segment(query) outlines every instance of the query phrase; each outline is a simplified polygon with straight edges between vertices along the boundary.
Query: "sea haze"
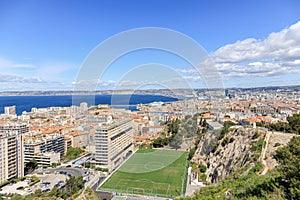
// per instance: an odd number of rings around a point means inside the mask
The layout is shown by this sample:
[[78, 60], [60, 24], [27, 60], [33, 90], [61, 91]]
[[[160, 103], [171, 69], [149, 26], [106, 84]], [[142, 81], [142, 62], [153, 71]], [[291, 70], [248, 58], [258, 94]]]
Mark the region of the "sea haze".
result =
[[[4, 106], [11, 106], [15, 105], [16, 107], [17, 115], [21, 115], [23, 111], [30, 112], [32, 108], [39, 108], [56, 107], [54, 106], [61, 107], [68, 107], [72, 105], [72, 94], [67, 96], [0, 96], [0, 113], [4, 113]], [[153, 102], [161, 101], [164, 102], [170, 102], [179, 100], [175, 98], [157, 95], [137, 95], [135, 94], [130, 97], [129, 106], [124, 106], [124, 104], [127, 105], [128, 103], [123, 102], [122, 99], [127, 99], [128, 95], [114, 95], [114, 98], [121, 100], [116, 102], [115, 107], [120, 107], [132, 110], [136, 110], [136, 104], [147, 104]], [[95, 105], [102, 104], [107, 104], [111, 105], [111, 99], [112, 95], [95, 95]], [[117, 106], [118, 104], [123, 106]]]

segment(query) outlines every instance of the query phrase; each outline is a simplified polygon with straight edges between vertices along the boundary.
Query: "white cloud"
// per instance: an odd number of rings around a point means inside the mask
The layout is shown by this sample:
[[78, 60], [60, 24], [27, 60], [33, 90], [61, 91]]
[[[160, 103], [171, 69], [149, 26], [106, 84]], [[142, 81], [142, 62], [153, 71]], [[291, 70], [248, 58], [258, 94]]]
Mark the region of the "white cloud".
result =
[[256, 59], [268, 59], [281, 60], [300, 59], [300, 21], [295, 24], [279, 32], [275, 32], [270, 34], [266, 39], [262, 40], [251, 38], [235, 42], [237, 43], [226, 45], [220, 48], [212, 54], [214, 61], [218, 63], [229, 62], [235, 62], [233, 63], [249, 61]]
[[31, 77], [29, 78], [18, 76], [6, 74], [0, 74], [0, 82], [18, 83], [38, 83], [45, 82], [39, 78]]
[[[280, 75], [295, 74], [300, 74], [300, 21], [278, 32], [271, 33], [267, 38], [262, 40], [253, 38], [250, 38], [226, 45], [213, 52], [210, 56], [221, 76], [225, 79], [232, 77], [272, 77]], [[193, 80], [192, 76], [198, 77], [199, 73], [194, 69], [181, 69], [177, 72], [192, 75], [188, 76], [189, 80]], [[195, 81], [199, 79], [194, 78]]]
[[[0, 57], [0, 76], [1, 88], [5, 90], [9, 88], [18, 88], [23, 91], [23, 86], [19, 86], [22, 85], [16, 83], [23, 83], [25, 88], [26, 87], [29, 89], [35, 89], [33, 88], [43, 89], [37, 85], [42, 83], [46, 90], [55, 87], [58, 89], [62, 89], [62, 87], [70, 89], [72, 85], [65, 83], [71, 81], [67, 79], [75, 78], [65, 75], [71, 70], [77, 69], [74, 64], [66, 63], [52, 63], [32, 64], [33, 59], [26, 59], [29, 61], [22, 63], [16, 62]], [[13, 83], [15, 84], [12, 87], [7, 85]], [[27, 85], [31, 83], [33, 85]]]
[[[290, 74], [300, 74], [300, 21], [280, 31], [271, 33], [264, 39], [249, 38], [235, 42], [236, 43], [226, 45], [211, 53], [210, 57], [214, 63], [217, 70], [225, 81], [232, 78], [242, 78], [265, 77], [271, 79], [278, 76], [282, 76]], [[63, 82], [72, 82], [71, 78], [77, 77], [71, 77], [70, 73], [74, 72], [79, 67], [71, 63], [62, 62], [56, 63], [46, 63], [33, 64], [33, 59], [23, 59], [24, 63], [18, 63], [0, 57], [0, 82], [3, 83], [47, 83], [49, 88], [55, 85], [61, 87], [69, 87], [73, 85], [71, 84], [64, 85]], [[72, 84], [90, 90], [89, 86], [97, 84], [98, 89], [110, 89], [116, 87], [117, 81], [102, 81], [98, 79], [96, 80], [90, 80]], [[189, 69], [177, 69], [176, 71], [189, 82], [201, 82], [201, 77], [196, 69], [191, 68]], [[209, 77], [218, 81], [215, 72], [211, 67], [210, 63], [199, 70], [203, 77]], [[121, 83], [124, 85], [129, 85], [133, 86], [137, 85], [146, 84], [150, 82], [142, 79], [138, 81], [132, 81], [128, 80]], [[168, 79], [164, 77], [167, 81], [175, 81], [172, 79]], [[282, 81], [290, 81], [283, 78]]]

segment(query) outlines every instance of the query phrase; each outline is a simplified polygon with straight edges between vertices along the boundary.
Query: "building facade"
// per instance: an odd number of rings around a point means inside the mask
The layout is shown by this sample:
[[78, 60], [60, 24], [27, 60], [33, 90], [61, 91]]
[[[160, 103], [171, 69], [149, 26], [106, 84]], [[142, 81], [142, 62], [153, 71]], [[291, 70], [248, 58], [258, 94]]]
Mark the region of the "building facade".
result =
[[26, 124], [18, 123], [8, 124], [0, 125], [0, 183], [12, 178], [16, 178], [24, 176], [24, 146], [23, 142], [24, 138], [24, 134], [28, 132], [30, 128]]
[[6, 116], [15, 115], [16, 115], [16, 106], [6, 106], [8, 107], [4, 107], [4, 112]]
[[106, 168], [110, 171], [112, 171], [118, 167], [134, 149], [133, 140], [133, 132], [132, 121], [128, 119], [129, 120], [123, 120], [112, 123], [107, 125], [103, 125], [96, 130], [95, 137], [95, 154], [94, 158], [98, 166]]
[[65, 152], [65, 140], [63, 135], [61, 134], [51, 134], [47, 135], [41, 135], [33, 137], [27, 138], [25, 139], [24, 146], [25, 152], [24, 159], [25, 163], [29, 162], [30, 160], [35, 159], [39, 165], [50, 165], [50, 164], [59, 162], [61, 157], [64, 156]]
[[65, 134], [66, 139], [70, 139], [71, 141], [71, 146], [74, 147], [78, 147], [82, 148], [83, 147], [87, 147], [89, 144], [89, 132], [79, 131], [74, 131], [76, 132], [72, 132]]

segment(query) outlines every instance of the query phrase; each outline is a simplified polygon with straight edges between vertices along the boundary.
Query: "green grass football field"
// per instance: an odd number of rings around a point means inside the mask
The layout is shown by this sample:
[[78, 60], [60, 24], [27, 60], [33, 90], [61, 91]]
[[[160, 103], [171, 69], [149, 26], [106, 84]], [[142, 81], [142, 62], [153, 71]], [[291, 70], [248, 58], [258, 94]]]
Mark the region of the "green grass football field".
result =
[[134, 194], [169, 197], [180, 196], [185, 189], [187, 166], [187, 157], [188, 153], [181, 151], [148, 149], [150, 150], [139, 150], [110, 177], [100, 188], [100, 190], [109, 191], [120, 193]]

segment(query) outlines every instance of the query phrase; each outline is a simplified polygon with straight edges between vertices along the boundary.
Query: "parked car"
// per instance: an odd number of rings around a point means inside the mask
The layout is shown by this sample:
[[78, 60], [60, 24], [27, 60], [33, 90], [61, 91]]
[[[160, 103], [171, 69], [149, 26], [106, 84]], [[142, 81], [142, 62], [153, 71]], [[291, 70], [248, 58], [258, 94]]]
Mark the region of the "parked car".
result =
[[21, 186], [19, 187], [17, 187], [16, 190], [21, 190], [25, 187]]
[[42, 183], [38, 186], [41, 188], [42, 188], [46, 185], [43, 183]]
[[45, 192], [49, 192], [50, 190], [51, 189], [47, 188], [41, 191], [44, 193]]
[[34, 181], [32, 178], [27, 178], [26, 177], [25, 182], [27, 182], [28, 184]]

